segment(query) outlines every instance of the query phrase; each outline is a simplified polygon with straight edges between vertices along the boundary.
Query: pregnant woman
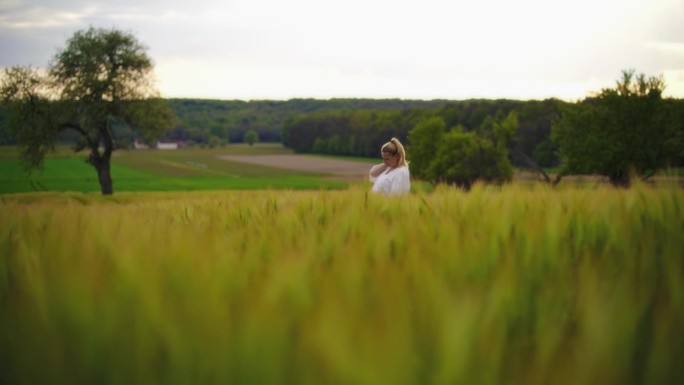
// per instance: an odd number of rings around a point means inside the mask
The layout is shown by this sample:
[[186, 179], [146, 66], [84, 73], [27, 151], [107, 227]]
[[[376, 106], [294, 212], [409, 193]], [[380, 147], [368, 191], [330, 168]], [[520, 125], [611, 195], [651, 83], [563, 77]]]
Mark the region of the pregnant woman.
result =
[[370, 171], [370, 181], [374, 183], [371, 191], [387, 195], [406, 195], [410, 190], [410, 175], [404, 147], [398, 139], [393, 138], [381, 147], [381, 155], [383, 159], [383, 163], [373, 166]]

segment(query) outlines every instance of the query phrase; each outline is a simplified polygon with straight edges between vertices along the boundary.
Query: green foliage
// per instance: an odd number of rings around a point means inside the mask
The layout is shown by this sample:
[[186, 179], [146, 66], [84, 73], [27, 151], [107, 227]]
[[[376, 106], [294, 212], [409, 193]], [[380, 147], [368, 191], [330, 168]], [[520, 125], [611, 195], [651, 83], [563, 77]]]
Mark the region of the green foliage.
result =
[[10, 130], [8, 126], [9, 113], [6, 105], [2, 101], [2, 97], [0, 94], [0, 146], [16, 145], [16, 139], [13, 134]]
[[327, 140], [317, 137], [315, 138], [312, 148], [312, 152], [314, 153], [325, 154], [329, 153], [328, 150]]
[[227, 135], [230, 142], [236, 143], [242, 141], [245, 132], [252, 129], [257, 131], [262, 142], [288, 142], [288, 131], [283, 127], [284, 123], [297, 117], [320, 113], [348, 113], [367, 109], [400, 111], [411, 108], [424, 107], [435, 107], [445, 104], [444, 100], [425, 101], [417, 100], [383, 99], [333, 99], [325, 100], [296, 98], [284, 101], [263, 100], [242, 101], [238, 100], [172, 99], [168, 101], [179, 117], [177, 124], [167, 135], [166, 140], [206, 142], [211, 134], [221, 137]]
[[89, 153], [88, 162], [95, 168], [103, 195], [113, 193], [110, 165], [112, 151], [131, 142], [130, 133], [121, 138], [116, 137], [117, 127], [126, 126], [131, 128], [145, 141], [160, 135], [174, 123], [173, 110], [156, 94], [151, 76], [152, 62], [145, 52], [145, 48], [133, 35], [116, 30], [90, 28], [77, 32], [67, 42], [66, 47], [57, 53], [45, 75], [34, 69], [17, 67], [6, 69], [0, 90], [5, 104], [10, 110], [10, 125], [15, 132], [27, 167], [31, 169], [40, 166], [45, 155], [53, 146], [60, 133], [71, 129], [76, 135], [74, 145], [76, 150], [87, 149]]
[[435, 155], [431, 161], [427, 173], [430, 180], [456, 185], [468, 189], [477, 181], [500, 184], [511, 180], [513, 168], [507, 156], [508, 152], [488, 139], [471, 132], [465, 133], [460, 127], [443, 135], [437, 148]]
[[259, 141], [259, 136], [256, 130], [251, 129], [246, 132], [245, 133], [243, 137], [243, 141], [251, 146], [252, 146]]
[[684, 326], [684, 191], [676, 188], [653, 189], [642, 186], [631, 190], [534, 188], [512, 185], [496, 189], [476, 185], [468, 194], [447, 187], [394, 200], [367, 194], [366, 188], [343, 191], [238, 191], [151, 193], [119, 193], [115, 196], [71, 193], [20, 194], [0, 197], [0, 369], [0, 383], [7, 384], [357, 384], [522, 384], [529, 385], [624, 384], [676, 384], [684, 375]]
[[665, 99], [667, 111], [672, 114], [671, 120], [673, 125], [672, 128], [673, 134], [665, 141], [665, 151], [672, 154], [671, 166], [676, 167], [684, 167], [684, 99]]
[[445, 131], [445, 123], [443, 119], [439, 117], [434, 117], [418, 123], [409, 133], [408, 138], [409, 143], [407, 146], [407, 151], [410, 156], [411, 166], [411, 172], [414, 177], [427, 180], [432, 179], [429, 171], [430, 165], [435, 157], [438, 148], [441, 144]]
[[532, 156], [536, 163], [542, 167], [550, 167], [554, 165], [556, 157], [557, 146], [550, 138], [541, 142], [535, 146]]
[[[416, 106], [397, 111], [367, 110], [359, 110], [348, 112], [324, 112], [299, 116], [285, 122], [283, 130], [283, 143], [298, 152], [310, 152], [332, 154], [343, 154], [368, 157], [377, 157], [378, 148], [390, 137], [407, 138], [411, 130], [418, 124], [431, 118], [437, 118], [443, 121], [446, 128], [461, 126], [467, 131], [476, 131], [493, 141], [506, 146], [512, 155], [512, 160], [519, 166], [539, 168], [532, 155], [539, 143], [549, 139], [552, 121], [558, 114], [559, 107], [563, 102], [553, 99], [541, 101], [486, 100], [443, 101], [441, 105], [433, 106]], [[411, 166], [413, 175], [420, 175], [425, 169], [419, 152], [417, 162]], [[408, 151], [410, 162], [415, 163], [414, 152], [422, 146], [414, 147]], [[329, 146], [329, 140], [337, 141], [334, 136], [339, 136], [339, 146]], [[556, 163], [556, 158], [552, 155], [549, 162]], [[514, 136], [510, 133], [513, 127], [516, 127]], [[494, 127], [494, 121], [498, 126]]]
[[21, 157], [25, 170], [29, 171], [41, 167], [45, 155], [54, 148], [54, 143], [59, 131], [54, 118], [55, 113], [53, 105], [49, 100], [50, 95], [48, 80], [42, 75], [38, 69], [27, 67], [12, 67], [4, 70], [0, 92], [4, 108], [8, 113], [7, 126], [21, 146]]
[[516, 136], [516, 132], [519, 126], [518, 114], [514, 111], [510, 111], [505, 117], [501, 112], [492, 123], [491, 133], [493, 141], [497, 147], [503, 147], [505, 148], [510, 146], [514, 143]]
[[208, 143], [209, 148], [214, 148], [219, 146], [223, 143], [222, 140], [217, 136], [213, 135], [209, 138]]
[[676, 155], [670, 140], [677, 136], [671, 113], [662, 97], [662, 92], [665, 86], [661, 76], [647, 78], [642, 74], [635, 77], [633, 71], [623, 71], [623, 76], [614, 89], [604, 89], [597, 95], [564, 107], [562, 118], [553, 127], [554, 139], [558, 144], [563, 163], [563, 174], [597, 174], [607, 176], [615, 186], [629, 186], [632, 172], [643, 178], [647, 178], [668, 164]]
[[412, 161], [411, 170], [413, 176], [436, 183], [454, 184], [468, 190], [477, 180], [500, 184], [512, 180], [513, 168], [508, 156], [508, 149], [512, 144], [518, 124], [516, 112], [512, 111], [507, 115], [498, 114], [496, 119], [489, 117], [482, 122], [479, 132], [466, 132], [460, 125], [445, 133], [445, 122], [438, 117], [428, 119], [416, 125], [409, 133], [409, 147]]
[[[226, 100], [172, 99], [167, 101], [179, 117], [173, 128], [164, 135], [163, 140], [202, 144], [207, 143], [212, 134], [235, 143], [241, 142], [246, 131], [253, 129], [257, 131], [262, 142], [281, 142], [298, 152], [307, 152], [377, 158], [378, 146], [387, 141], [387, 135], [406, 138], [409, 130], [419, 122], [434, 116], [441, 117], [445, 122], [446, 128], [461, 125], [467, 130], [479, 129], [486, 118], [514, 111], [518, 112], [519, 124], [516, 142], [512, 150], [532, 155], [537, 145], [549, 138], [552, 119], [558, 114], [558, 106], [564, 103], [554, 99], [541, 101], [481, 100], [449, 101], [445, 100], [345, 99], [318, 100], [314, 99], [293, 99], [285, 101], [256, 100], [252, 101]], [[323, 150], [313, 150], [313, 144], [320, 137], [318, 148]], [[70, 140], [61, 133], [57, 140]], [[330, 140], [339, 142], [332, 147], [327, 145]], [[0, 141], [3, 135], [3, 128], [0, 122]], [[124, 141], [118, 135], [116, 144]], [[552, 164], [558, 161], [555, 157], [551, 157]], [[517, 166], [524, 165], [513, 158]], [[129, 130], [127, 138], [133, 137]], [[336, 134], [339, 139], [332, 139]]]
[[[144, 99], [125, 100], [120, 103], [121, 105], [120, 115], [111, 114], [111, 118], [115, 121], [120, 121], [126, 127], [132, 130], [133, 134], [140, 137], [144, 141], [148, 141], [153, 142], [164, 136], [177, 120], [176, 116], [166, 100], [158, 97], [149, 97]], [[124, 138], [118, 137], [114, 137], [115, 140], [121, 140]]]
[[311, 152], [318, 154], [343, 155], [348, 155], [352, 153], [352, 149], [354, 145], [354, 141], [353, 138], [349, 138], [341, 139], [339, 135], [336, 134], [331, 137], [327, 138], [316, 137], [312, 146]]

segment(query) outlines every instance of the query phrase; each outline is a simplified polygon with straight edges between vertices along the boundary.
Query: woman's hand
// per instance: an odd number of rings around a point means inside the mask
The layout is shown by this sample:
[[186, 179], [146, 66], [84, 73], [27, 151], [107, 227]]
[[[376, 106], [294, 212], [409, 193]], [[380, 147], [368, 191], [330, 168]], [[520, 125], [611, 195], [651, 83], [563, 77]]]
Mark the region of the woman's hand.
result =
[[388, 165], [385, 163], [381, 163], [376, 165], [375, 165], [371, 168], [370, 173], [371, 176], [373, 177], [377, 177], [383, 172], [387, 169]]

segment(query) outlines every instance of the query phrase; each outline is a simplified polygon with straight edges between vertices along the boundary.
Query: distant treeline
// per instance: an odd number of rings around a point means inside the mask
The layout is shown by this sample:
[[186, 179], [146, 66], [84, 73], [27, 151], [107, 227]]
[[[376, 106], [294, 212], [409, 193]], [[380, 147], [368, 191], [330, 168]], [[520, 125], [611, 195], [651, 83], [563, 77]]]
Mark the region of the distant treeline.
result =
[[250, 130], [255, 130], [259, 135], [259, 142], [282, 142], [281, 132], [285, 121], [300, 116], [323, 112], [351, 112], [361, 110], [400, 110], [421, 107], [437, 107], [448, 102], [444, 100], [423, 101], [417, 100], [383, 99], [332, 99], [328, 100], [312, 99], [292, 99], [285, 101], [261, 100], [253, 101], [188, 99], [170, 99], [169, 102], [177, 113], [179, 120], [177, 125], [170, 131], [165, 139], [189, 141], [196, 143], [208, 143], [212, 137], [232, 143], [242, 142], [245, 133]]
[[[552, 122], [558, 118], [565, 102], [557, 99], [538, 100], [478, 99], [458, 101], [445, 100], [361, 99], [293, 99], [285, 101], [264, 100], [252, 101], [192, 99], [168, 99], [178, 117], [176, 125], [160, 141], [183, 141], [190, 145], [211, 145], [242, 142], [246, 131], [255, 130], [261, 142], [282, 142], [286, 146], [302, 153], [318, 153], [376, 157], [380, 146], [394, 136], [406, 142], [408, 133], [417, 123], [431, 117], [439, 117], [443, 119], [448, 130], [459, 125], [466, 131], [478, 131], [498, 116], [503, 116], [512, 111], [516, 111], [519, 123], [515, 144], [516, 153], [524, 154], [544, 167], [556, 164], [555, 152], [556, 148], [550, 138]], [[135, 139], [130, 129], [115, 124], [118, 147], [129, 147]], [[17, 144], [4, 123], [7, 114], [0, 106], [0, 145]], [[670, 99], [680, 116], [684, 116], [684, 99]], [[71, 140], [66, 132], [64, 140]], [[521, 164], [513, 159], [514, 164]]]
[[[298, 116], [321, 112], [349, 112], [361, 110], [400, 110], [419, 107], [437, 107], [448, 102], [443, 100], [359, 99], [293, 99], [285, 101], [263, 100], [252, 101], [196, 99], [168, 99], [169, 103], [175, 111], [178, 117], [176, 125], [161, 140], [184, 141], [201, 145], [210, 143], [211, 138], [225, 142], [236, 143], [242, 142], [245, 133], [250, 130], [255, 130], [259, 135], [259, 140], [263, 142], [280, 142], [283, 123], [287, 120]], [[4, 123], [7, 115], [0, 105], [0, 145], [17, 144]], [[134, 139], [132, 131], [120, 125], [114, 124], [117, 135], [117, 143], [120, 148], [130, 144]], [[71, 139], [67, 131], [64, 136], [64, 142]]]
[[[448, 126], [460, 124], [468, 128], [478, 128], [488, 116], [494, 116], [498, 111], [505, 112], [515, 109], [519, 110], [520, 127], [519, 131], [520, 145], [531, 151], [541, 143], [548, 139], [551, 119], [557, 112], [558, 100], [534, 101], [484, 100], [450, 101], [445, 100], [361, 99], [292, 99], [285, 101], [262, 100], [254, 101], [191, 99], [168, 99], [178, 118], [176, 125], [160, 141], [183, 141], [190, 145], [214, 145], [218, 143], [241, 143], [247, 130], [256, 130], [260, 142], [281, 142], [299, 152], [314, 152], [368, 156], [376, 156], [378, 147], [393, 135], [406, 140], [406, 134], [415, 122], [426, 117], [436, 115], [443, 116]], [[116, 147], [129, 147], [135, 139], [131, 130], [124, 126], [113, 124], [116, 134]], [[17, 144], [4, 124], [6, 113], [0, 107], [0, 145]], [[74, 142], [68, 131], [63, 134], [64, 142]]]
[[552, 166], [555, 162], [555, 148], [550, 139], [551, 124], [559, 116], [561, 105], [567, 103], [554, 98], [541, 101], [493, 100], [474, 100], [442, 102], [438, 107], [418, 107], [403, 109], [381, 111], [377, 110], [361, 110], [346, 112], [325, 112], [300, 116], [287, 121], [283, 128], [283, 143], [298, 152], [306, 152], [373, 157], [378, 157], [380, 146], [394, 136], [406, 143], [409, 131], [419, 122], [435, 117], [443, 119], [447, 128], [460, 126], [466, 131], [477, 131], [490, 124], [492, 120], [506, 115], [512, 111], [516, 111], [519, 123], [515, 145], [516, 152], [525, 154], [542, 166]]

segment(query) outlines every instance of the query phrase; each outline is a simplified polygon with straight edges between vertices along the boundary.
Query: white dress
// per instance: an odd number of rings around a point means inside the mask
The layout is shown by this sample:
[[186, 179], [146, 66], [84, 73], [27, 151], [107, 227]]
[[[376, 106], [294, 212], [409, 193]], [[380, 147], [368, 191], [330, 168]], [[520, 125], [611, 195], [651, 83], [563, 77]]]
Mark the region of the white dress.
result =
[[385, 195], [405, 195], [409, 193], [410, 189], [410, 174], [407, 166], [401, 166], [394, 169], [389, 169], [383, 172], [378, 177], [369, 176], [370, 181], [374, 183], [371, 192], [381, 193]]

